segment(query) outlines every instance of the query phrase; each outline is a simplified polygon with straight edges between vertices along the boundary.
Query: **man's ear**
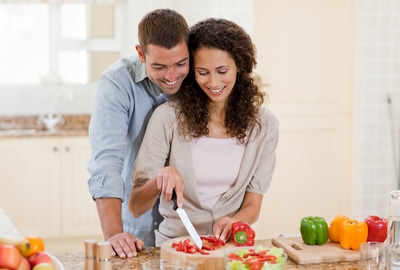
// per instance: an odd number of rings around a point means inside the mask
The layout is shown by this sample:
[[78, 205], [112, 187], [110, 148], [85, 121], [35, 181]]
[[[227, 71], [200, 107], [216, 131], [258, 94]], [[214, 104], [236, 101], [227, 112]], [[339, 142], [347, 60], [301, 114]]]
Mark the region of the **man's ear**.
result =
[[145, 57], [143, 52], [140, 46], [141, 45], [136, 45], [135, 47], [139, 57], [140, 60], [143, 64], [145, 61]]

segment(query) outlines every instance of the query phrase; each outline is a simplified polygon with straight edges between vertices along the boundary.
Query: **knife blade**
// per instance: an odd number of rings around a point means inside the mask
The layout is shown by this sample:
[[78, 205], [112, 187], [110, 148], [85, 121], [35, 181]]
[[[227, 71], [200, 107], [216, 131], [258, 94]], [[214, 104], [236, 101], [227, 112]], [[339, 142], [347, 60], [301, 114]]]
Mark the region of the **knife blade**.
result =
[[184, 209], [179, 207], [178, 206], [177, 202], [177, 198], [175, 190], [173, 190], [172, 196], [173, 204], [174, 202], [173, 208], [178, 214], [186, 229], [191, 237], [195, 243], [197, 247], [202, 248], [202, 241], [196, 230], [191, 222]]

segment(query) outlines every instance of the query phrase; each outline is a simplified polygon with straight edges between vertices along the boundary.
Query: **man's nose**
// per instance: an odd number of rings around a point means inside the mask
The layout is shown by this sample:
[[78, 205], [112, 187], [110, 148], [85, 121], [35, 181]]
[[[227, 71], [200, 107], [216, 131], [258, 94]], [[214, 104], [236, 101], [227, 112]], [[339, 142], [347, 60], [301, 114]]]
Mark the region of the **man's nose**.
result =
[[177, 76], [177, 72], [175, 67], [169, 67], [167, 70], [167, 71], [165, 75], [165, 79], [166, 79], [170, 82], [172, 82], [176, 80]]

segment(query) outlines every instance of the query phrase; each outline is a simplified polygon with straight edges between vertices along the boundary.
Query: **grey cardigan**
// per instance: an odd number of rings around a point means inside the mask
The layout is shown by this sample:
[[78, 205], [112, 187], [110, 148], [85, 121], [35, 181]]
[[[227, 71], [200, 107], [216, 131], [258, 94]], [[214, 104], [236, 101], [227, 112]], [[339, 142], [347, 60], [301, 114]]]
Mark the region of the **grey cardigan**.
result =
[[[262, 129], [258, 134], [256, 129], [249, 131], [249, 139], [245, 146], [245, 150], [238, 176], [235, 184], [218, 201], [213, 208], [204, 207], [198, 197], [197, 185], [192, 164], [189, 140], [178, 135], [175, 109], [167, 102], [158, 107], [153, 114], [149, 123], [136, 160], [132, 176], [133, 186], [143, 185], [155, 176], [161, 168], [167, 165], [176, 167], [182, 175], [185, 183], [183, 207], [200, 235], [213, 235], [213, 226], [218, 219], [224, 216], [233, 216], [240, 208], [246, 191], [264, 195], [267, 191], [271, 182], [274, 170], [276, 158], [275, 150], [277, 146], [279, 134], [279, 124], [275, 115], [264, 107], [261, 111], [261, 117]], [[165, 217], [156, 233], [156, 246], [169, 239], [187, 236], [187, 232], [175, 211], [171, 202], [161, 198], [159, 208], [160, 214]]]

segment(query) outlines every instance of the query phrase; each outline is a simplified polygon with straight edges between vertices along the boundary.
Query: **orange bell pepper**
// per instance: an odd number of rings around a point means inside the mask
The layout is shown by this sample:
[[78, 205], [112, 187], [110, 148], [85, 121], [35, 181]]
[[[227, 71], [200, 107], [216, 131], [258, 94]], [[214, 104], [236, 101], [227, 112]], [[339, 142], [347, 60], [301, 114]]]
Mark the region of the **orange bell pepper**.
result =
[[340, 246], [344, 249], [350, 249], [357, 250], [359, 249], [362, 242], [366, 242], [368, 235], [368, 227], [366, 223], [362, 221], [352, 220], [348, 219], [348, 220], [343, 221], [341, 226], [340, 233]]
[[343, 221], [348, 220], [349, 218], [343, 215], [337, 215], [332, 221], [328, 229], [328, 239], [331, 241], [336, 242], [340, 242], [340, 231]]

